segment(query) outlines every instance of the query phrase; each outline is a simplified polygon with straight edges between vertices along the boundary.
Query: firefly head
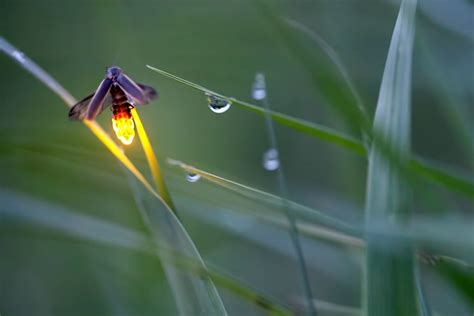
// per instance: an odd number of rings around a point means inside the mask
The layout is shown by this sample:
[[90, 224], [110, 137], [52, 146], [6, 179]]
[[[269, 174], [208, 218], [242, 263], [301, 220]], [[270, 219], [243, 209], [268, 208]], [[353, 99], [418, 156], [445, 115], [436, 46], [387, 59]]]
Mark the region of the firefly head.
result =
[[106, 73], [107, 78], [112, 79], [112, 80], [117, 78], [122, 72], [122, 69], [118, 67], [114, 66], [107, 68]]

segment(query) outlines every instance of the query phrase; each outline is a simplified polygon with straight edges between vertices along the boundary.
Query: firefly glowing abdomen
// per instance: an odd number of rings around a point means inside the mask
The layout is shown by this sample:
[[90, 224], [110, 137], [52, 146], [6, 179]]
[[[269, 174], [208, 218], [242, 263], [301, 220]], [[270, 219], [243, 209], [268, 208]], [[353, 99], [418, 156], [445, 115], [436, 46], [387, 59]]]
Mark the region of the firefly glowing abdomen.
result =
[[113, 85], [110, 91], [112, 98], [112, 109], [113, 115], [112, 120], [113, 128], [117, 136], [123, 144], [128, 145], [132, 143], [135, 135], [134, 123], [133, 118], [131, 112], [133, 105], [129, 102], [128, 98], [124, 92], [119, 86]]

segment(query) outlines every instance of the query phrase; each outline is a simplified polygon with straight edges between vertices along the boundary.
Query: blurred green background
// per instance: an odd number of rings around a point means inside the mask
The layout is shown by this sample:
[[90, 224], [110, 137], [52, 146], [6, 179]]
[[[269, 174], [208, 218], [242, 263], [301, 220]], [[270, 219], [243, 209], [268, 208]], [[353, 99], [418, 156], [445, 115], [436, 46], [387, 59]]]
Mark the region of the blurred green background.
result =
[[[301, 50], [315, 62], [309, 66], [291, 48], [257, 0], [118, 1], [0, 0], [0, 34], [52, 75], [79, 100], [98, 86], [107, 66], [118, 65], [133, 79], [156, 87], [160, 94], [159, 100], [138, 109], [161, 163], [184, 225], [207, 263], [299, 311], [303, 295], [295, 258], [287, 232], [239, 211], [259, 212], [259, 205], [204, 181], [188, 184], [183, 173], [166, 165], [165, 158], [172, 157], [237, 182], [278, 194], [275, 174], [261, 168], [262, 153], [270, 146], [262, 117], [236, 107], [219, 116], [208, 110], [205, 95], [146, 69], [148, 63], [223, 94], [251, 102], [251, 87], [256, 71], [265, 73], [271, 109], [361, 137], [312, 79], [311, 71], [320, 66], [323, 81], [335, 75], [334, 90], [348, 90], [328, 57], [306, 36], [290, 28]], [[42, 209], [81, 213], [139, 230], [144, 230], [124, 173], [116, 161], [82, 124], [67, 120], [68, 109], [58, 97], [4, 55], [0, 55], [0, 87], [3, 113], [0, 117], [0, 204], [26, 214]], [[175, 315], [175, 304], [159, 260], [141, 254], [68, 238], [39, 224], [0, 216], [0, 315]], [[472, 143], [474, 115], [473, 106], [474, 7], [469, 1], [419, 0], [413, 70], [412, 148], [415, 153], [468, 175], [473, 175]], [[352, 78], [371, 117], [374, 111], [386, 56], [400, 1], [345, 0], [267, 1], [279, 18], [289, 18], [303, 24], [324, 38], [337, 52]], [[337, 147], [275, 124], [291, 200], [353, 222], [362, 221], [367, 167], [364, 159]], [[362, 256], [332, 243], [303, 239], [315, 298], [346, 306], [359, 307]], [[426, 181], [418, 180], [414, 196], [416, 214], [472, 215], [473, 202]], [[428, 268], [424, 272], [428, 299], [441, 315], [472, 315], [471, 306], [450, 286]], [[263, 315], [262, 310], [224, 290], [218, 289], [230, 315]], [[137, 141], [125, 151], [145, 171], [147, 166]], [[109, 111], [105, 111], [98, 121], [111, 132]]]

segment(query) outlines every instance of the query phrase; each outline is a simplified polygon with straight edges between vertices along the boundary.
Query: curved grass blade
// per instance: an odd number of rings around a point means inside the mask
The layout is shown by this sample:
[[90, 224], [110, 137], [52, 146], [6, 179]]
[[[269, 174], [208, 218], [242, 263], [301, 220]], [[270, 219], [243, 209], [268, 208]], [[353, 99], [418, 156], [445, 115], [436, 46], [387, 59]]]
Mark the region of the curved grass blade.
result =
[[408, 164], [408, 168], [420, 175], [424, 176], [424, 177], [444, 186], [455, 190], [459, 192], [464, 194], [469, 197], [474, 197], [474, 184], [472, 181], [473, 177], [469, 174], [467, 175], [463, 175], [458, 172], [449, 172], [442, 169], [437, 163], [429, 162], [425, 159], [419, 158], [417, 159], [411, 159]]
[[423, 66], [429, 74], [428, 78], [431, 80], [432, 90], [436, 97], [441, 101], [440, 106], [451, 128], [456, 134], [456, 141], [463, 145], [462, 148], [470, 161], [470, 165], [474, 170], [474, 143], [472, 139], [474, 131], [472, 128], [467, 111], [462, 109], [469, 109], [468, 105], [464, 103], [461, 97], [459, 97], [459, 93], [451, 92], [459, 90], [454, 83], [447, 80], [433, 52], [432, 47], [429, 47], [429, 41], [423, 32], [422, 36], [418, 36], [420, 44], [418, 45], [422, 55]]
[[133, 117], [140, 140], [142, 147], [144, 151], [158, 192], [163, 199], [166, 204], [176, 213], [176, 210], [174, 206], [173, 202], [166, 185], [162, 176], [161, 171], [159, 164], [152, 147], [145, 129], [137, 112], [136, 108], [132, 108], [131, 112]]
[[295, 35], [294, 28], [288, 25], [281, 17], [283, 13], [279, 9], [277, 3], [266, 0], [260, 0], [255, 2], [258, 10], [259, 8], [260, 13], [277, 32], [281, 41], [288, 50], [307, 72], [309, 79], [316, 90], [321, 92], [321, 94], [333, 109], [341, 115], [348, 127], [353, 131], [360, 132], [364, 139], [369, 141], [367, 135], [370, 135], [370, 120], [363, 108], [360, 108], [349, 89], [341, 89], [341, 79], [331, 64], [324, 58], [315, 58], [314, 51], [309, 51]]
[[[194, 83], [149, 65], [147, 65], [148, 68], [160, 74], [205, 93], [214, 95], [226, 100], [232, 104], [240, 106], [245, 109], [263, 115], [268, 114], [272, 119], [280, 124], [313, 137], [323, 140], [349, 150], [361, 156], [366, 156], [366, 151], [364, 145], [361, 141], [345, 134], [326, 127], [274, 111], [269, 111], [255, 105], [230, 97], [225, 96]], [[408, 167], [418, 174], [442, 185], [449, 189], [455, 190], [470, 197], [474, 197], [474, 183], [471, 177], [461, 177], [444, 170], [433, 164], [427, 162], [420, 158], [412, 157], [409, 161]], [[384, 150], [384, 154], [388, 155], [387, 150]]]
[[[128, 178], [134, 195], [135, 201], [139, 209], [144, 222], [154, 239], [156, 243], [163, 243], [169, 248], [181, 255], [193, 258], [198, 262], [203, 270], [208, 270], [190, 237], [173, 212], [160, 196], [152, 194], [137, 182], [135, 178], [128, 174]], [[181, 315], [228, 315], [219, 295], [211, 279], [206, 275], [198, 278], [190, 272], [177, 270], [173, 263], [174, 259], [170, 258], [171, 264], [164, 263], [164, 267], [177, 304], [177, 307]]]
[[30, 59], [22, 52], [16, 48], [5, 39], [0, 36], [0, 51], [4, 52], [8, 56], [16, 62], [22, 67], [29, 72], [41, 82], [54, 92], [70, 107], [77, 103], [74, 97], [55, 80], [47, 73], [35, 63]]
[[[474, 249], [470, 231], [474, 221], [470, 218], [461, 219], [454, 221], [448, 221], [443, 218], [439, 219], [427, 217], [414, 218], [409, 226], [399, 226], [378, 222], [372, 226], [364, 228], [361, 224], [357, 223], [350, 224], [319, 211], [292, 201], [288, 201], [299, 220], [298, 226], [302, 235], [319, 240], [325, 240], [350, 247], [357, 248], [365, 248], [364, 234], [383, 234], [398, 241], [392, 245], [395, 247], [402, 246], [407, 243], [413, 243], [418, 247], [436, 250], [441, 253], [452, 252], [454, 256], [472, 253]], [[280, 226], [286, 225], [284, 219], [278, 217], [278, 211], [281, 206], [280, 197], [197, 168], [180, 161], [168, 158], [168, 164], [178, 167], [187, 173], [198, 174], [205, 180], [249, 199], [258, 201], [261, 206], [258, 213], [249, 211], [251, 215]], [[458, 233], [454, 235], [450, 231], [455, 231]], [[263, 208], [264, 204], [271, 208]], [[245, 210], [241, 207], [240, 211]]]
[[[415, 22], [416, 0], [403, 0], [392, 37], [382, 80], [373, 126], [374, 131], [383, 138], [390, 148], [398, 157], [401, 162], [409, 159], [410, 152], [411, 72], [412, 56]], [[419, 315], [417, 295], [415, 287], [415, 271], [414, 252], [413, 248], [409, 243], [396, 249], [390, 246], [398, 241], [381, 234], [375, 234], [368, 232], [366, 236], [366, 260], [363, 304], [368, 316], [389, 315]], [[405, 180], [400, 171], [383, 153], [378, 143], [373, 142], [369, 157], [369, 167], [367, 181], [366, 214], [366, 226], [370, 227], [380, 222], [403, 225], [410, 213], [410, 194]]]
[[[318, 34], [304, 25], [293, 19], [287, 18], [283, 20], [287, 23], [286, 24], [295, 29], [301, 32], [307, 36], [319, 46], [325, 53], [330, 59], [339, 72], [343, 80], [346, 84], [355, 101], [355, 103], [363, 117], [369, 117], [365, 106], [356, 88], [354, 83], [342, 61], [336, 51]], [[368, 137], [364, 132], [363, 134], [364, 138]], [[366, 140], [368, 144], [368, 139], [366, 139]]]
[[261, 115], [268, 115], [275, 121], [290, 128], [335, 144], [350, 150], [359, 155], [365, 155], [365, 149], [361, 142], [356, 139], [332, 129], [300, 119], [294, 118], [288, 115], [273, 111], [230, 97], [225, 96], [194, 83], [157, 68], [147, 65], [148, 68], [162, 75], [177, 81], [183, 84], [205, 93], [213, 95], [226, 100], [232, 104], [240, 106], [245, 109], [250, 110]]
[[427, 301], [424, 290], [420, 273], [420, 262], [416, 262], [418, 263], [415, 263], [414, 272], [414, 278], [416, 290], [416, 294], [418, 298], [418, 304], [419, 312], [420, 316], [431, 316], [432, 314], [431, 310], [427, 302]]
[[[180, 161], [168, 158], [167, 163], [173, 166], [177, 166], [186, 172], [200, 175], [204, 179], [248, 198], [256, 200], [263, 204], [268, 204], [272, 206], [272, 211], [281, 207], [281, 198], [277, 196], [239, 183], [213, 174], [189, 165]], [[334, 230], [334, 236], [337, 236], [335, 241], [339, 238], [342, 240], [351, 240], [349, 244], [359, 245], [358, 239], [350, 239], [354, 236], [362, 236], [361, 231], [355, 226], [325, 214], [321, 212], [288, 200], [290, 206], [300, 220], [306, 222], [312, 222], [326, 226]], [[337, 231], [345, 233], [338, 235]], [[273, 214], [268, 217], [275, 217]], [[304, 231], [308, 232], [310, 230], [306, 229]], [[263, 214], [255, 214], [259, 216]]]
[[468, 266], [464, 264], [460, 264], [451, 260], [446, 260], [442, 258], [436, 265], [437, 272], [441, 275], [457, 288], [457, 289], [469, 302], [474, 307], [474, 269], [472, 266]]

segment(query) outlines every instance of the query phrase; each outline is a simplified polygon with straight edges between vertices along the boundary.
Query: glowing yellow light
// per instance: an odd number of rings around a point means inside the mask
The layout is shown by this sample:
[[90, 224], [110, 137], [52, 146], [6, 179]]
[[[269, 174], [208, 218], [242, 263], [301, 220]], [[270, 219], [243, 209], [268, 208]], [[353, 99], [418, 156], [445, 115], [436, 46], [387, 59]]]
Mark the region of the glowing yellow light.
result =
[[133, 119], [131, 117], [129, 118], [123, 117], [120, 117], [116, 118], [112, 118], [112, 125], [117, 137], [122, 143], [126, 145], [130, 145], [133, 141], [135, 134], [135, 127]]

